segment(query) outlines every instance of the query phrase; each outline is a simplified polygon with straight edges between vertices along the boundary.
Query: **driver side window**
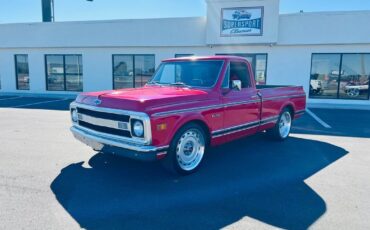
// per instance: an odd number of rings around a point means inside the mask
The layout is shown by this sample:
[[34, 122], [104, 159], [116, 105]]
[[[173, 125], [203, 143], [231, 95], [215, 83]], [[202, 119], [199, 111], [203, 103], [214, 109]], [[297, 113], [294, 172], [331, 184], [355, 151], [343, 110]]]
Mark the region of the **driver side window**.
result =
[[230, 72], [229, 74], [230, 82], [234, 80], [240, 80], [242, 84], [242, 88], [247, 88], [251, 87], [250, 79], [250, 75], [248, 70], [248, 66], [245, 63], [241, 62], [231, 62], [230, 65]]

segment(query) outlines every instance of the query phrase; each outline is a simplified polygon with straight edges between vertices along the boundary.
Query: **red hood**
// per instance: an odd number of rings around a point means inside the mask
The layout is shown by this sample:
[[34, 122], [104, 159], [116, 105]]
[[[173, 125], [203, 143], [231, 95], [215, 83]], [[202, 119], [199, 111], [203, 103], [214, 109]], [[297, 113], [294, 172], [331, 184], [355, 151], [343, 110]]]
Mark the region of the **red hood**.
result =
[[79, 103], [101, 107], [143, 112], [148, 112], [151, 110], [166, 106], [167, 107], [172, 105], [175, 106], [180, 103], [189, 102], [197, 102], [209, 99], [209, 92], [204, 90], [179, 87], [148, 86], [147, 86], [142, 88], [117, 90], [97, 92], [79, 94], [76, 100]]

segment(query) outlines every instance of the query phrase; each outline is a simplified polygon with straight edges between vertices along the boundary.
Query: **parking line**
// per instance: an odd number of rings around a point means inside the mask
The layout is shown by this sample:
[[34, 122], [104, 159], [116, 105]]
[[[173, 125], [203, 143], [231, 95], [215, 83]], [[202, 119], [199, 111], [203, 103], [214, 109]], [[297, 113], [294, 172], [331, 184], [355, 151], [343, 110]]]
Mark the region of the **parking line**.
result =
[[306, 109], [306, 112], [319, 123], [324, 127], [329, 129], [333, 128], [321, 119], [315, 114], [310, 110], [308, 109]]
[[65, 101], [70, 100], [65, 98], [63, 99], [54, 100], [39, 102], [35, 103], [31, 103], [23, 105], [21, 105], [10, 107], [11, 108], [19, 108], [31, 106], [36, 105], [45, 104], [54, 102]]
[[16, 96], [18, 97], [3, 98], [0, 99], [0, 101], [10, 100], [14, 99], [23, 98], [20, 96]]

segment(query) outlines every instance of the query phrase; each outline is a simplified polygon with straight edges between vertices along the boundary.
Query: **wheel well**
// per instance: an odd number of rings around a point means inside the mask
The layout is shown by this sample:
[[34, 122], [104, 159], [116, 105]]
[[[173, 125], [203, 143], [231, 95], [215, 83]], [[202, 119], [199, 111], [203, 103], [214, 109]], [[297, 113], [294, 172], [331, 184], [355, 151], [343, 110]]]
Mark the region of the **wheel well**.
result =
[[206, 141], [207, 145], [209, 145], [211, 140], [211, 136], [210, 131], [207, 125], [204, 121], [200, 120], [192, 120], [190, 121], [189, 121], [182, 125], [179, 129], [188, 124], [192, 124], [191, 123], [199, 125], [203, 130], [206, 136]]
[[293, 118], [295, 114], [295, 113], [294, 109], [292, 105], [289, 105], [285, 106], [283, 110], [285, 109], [285, 108], [289, 110], [292, 117]]

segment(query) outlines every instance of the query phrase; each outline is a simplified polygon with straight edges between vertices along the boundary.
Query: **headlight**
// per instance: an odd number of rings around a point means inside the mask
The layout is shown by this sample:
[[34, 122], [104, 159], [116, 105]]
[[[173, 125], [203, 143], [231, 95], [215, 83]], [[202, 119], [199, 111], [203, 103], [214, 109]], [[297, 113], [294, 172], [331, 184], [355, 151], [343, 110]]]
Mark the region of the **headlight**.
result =
[[78, 122], [78, 114], [76, 109], [72, 109], [71, 113], [71, 117], [73, 122], [76, 123]]
[[135, 120], [133, 123], [132, 129], [134, 136], [139, 137], [143, 137], [144, 135], [144, 127], [142, 122], [138, 120]]

